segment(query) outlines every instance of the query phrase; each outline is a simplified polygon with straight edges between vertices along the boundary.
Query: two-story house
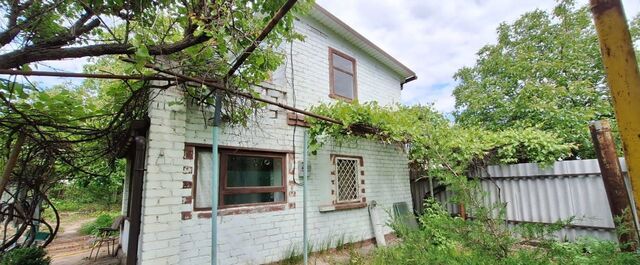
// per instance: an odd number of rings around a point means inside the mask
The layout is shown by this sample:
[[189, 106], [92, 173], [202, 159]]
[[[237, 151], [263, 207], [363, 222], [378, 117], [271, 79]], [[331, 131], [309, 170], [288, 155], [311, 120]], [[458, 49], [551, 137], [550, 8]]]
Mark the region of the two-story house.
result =
[[[302, 185], [298, 168], [302, 159], [304, 128], [295, 120], [301, 117], [273, 106], [260, 109], [247, 128], [222, 125], [220, 139], [220, 199], [217, 213], [211, 213], [211, 130], [198, 108], [187, 103], [175, 105], [174, 99], [180, 96], [178, 89], [168, 89], [153, 100], [149, 109], [150, 125], [146, 134], [144, 166], [133, 166], [128, 172], [125, 184], [123, 214], [127, 216], [121, 238], [122, 249], [126, 256], [135, 255], [138, 264], [208, 264], [210, 260], [212, 221], [218, 222], [218, 264], [259, 264], [282, 260], [294, 249], [301, 250], [303, 237], [302, 204]], [[305, 40], [286, 44], [283, 48], [289, 59], [273, 76], [272, 81], [261, 91], [263, 95], [283, 103], [305, 109], [322, 102], [341, 100], [377, 101], [382, 105], [399, 103], [403, 84], [416, 78], [415, 73], [317, 4], [308, 14], [295, 20], [295, 30], [306, 36]], [[408, 160], [401, 146], [384, 144], [366, 140], [350, 143], [334, 144], [329, 138], [323, 148], [310, 157], [308, 223], [311, 246], [335, 246], [340, 242], [358, 242], [374, 239], [374, 225], [387, 234], [393, 231], [387, 225], [393, 203], [406, 202], [411, 209]], [[372, 223], [367, 205], [376, 200], [379, 221]], [[140, 217], [139, 225], [134, 224], [137, 213]]]

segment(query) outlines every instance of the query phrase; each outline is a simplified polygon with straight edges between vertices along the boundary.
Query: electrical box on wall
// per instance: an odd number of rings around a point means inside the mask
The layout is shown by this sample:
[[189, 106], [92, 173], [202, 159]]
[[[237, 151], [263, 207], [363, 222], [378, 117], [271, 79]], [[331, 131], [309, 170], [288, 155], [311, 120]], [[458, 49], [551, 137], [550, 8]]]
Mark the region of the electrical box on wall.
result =
[[[297, 168], [299, 178], [302, 182], [302, 180], [304, 176], [304, 162], [302, 161], [298, 161]], [[308, 173], [308, 174], [307, 178], [310, 178], [311, 174], [310, 175], [311, 170], [311, 166], [310, 162], [307, 169]]]

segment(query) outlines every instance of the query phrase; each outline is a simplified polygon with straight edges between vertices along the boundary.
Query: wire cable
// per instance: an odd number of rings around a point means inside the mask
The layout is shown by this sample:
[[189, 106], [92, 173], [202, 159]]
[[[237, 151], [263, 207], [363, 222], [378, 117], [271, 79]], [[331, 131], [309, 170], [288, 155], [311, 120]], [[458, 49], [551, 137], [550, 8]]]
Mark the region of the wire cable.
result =
[[[293, 47], [293, 42], [295, 41], [291, 39], [289, 47], [289, 56], [291, 76], [291, 84], [290, 84], [292, 91], [292, 105], [296, 108], [296, 101], [295, 78], [294, 70]], [[293, 180], [296, 185], [302, 185], [296, 179], [295, 174], [298, 170], [296, 160], [296, 136], [297, 122], [293, 126], [292, 142], [293, 148], [294, 175]], [[296, 117], [295, 118], [297, 121], [297, 113], [295, 113]], [[286, 67], [285, 69], [285, 78], [286, 76]], [[298, 172], [298, 177], [300, 176], [300, 172]]]

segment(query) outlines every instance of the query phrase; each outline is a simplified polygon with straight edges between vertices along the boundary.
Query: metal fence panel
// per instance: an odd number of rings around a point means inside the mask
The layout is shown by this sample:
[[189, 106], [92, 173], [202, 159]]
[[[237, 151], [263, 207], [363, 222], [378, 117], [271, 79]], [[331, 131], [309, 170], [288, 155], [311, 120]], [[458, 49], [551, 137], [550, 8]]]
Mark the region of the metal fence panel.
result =
[[[506, 204], [506, 219], [511, 223], [553, 223], [559, 220], [566, 220], [573, 217], [572, 226], [564, 229], [556, 235], [561, 239], [573, 240], [577, 237], [584, 236], [591, 236], [604, 239], [615, 240], [614, 223], [611, 215], [597, 159], [566, 161], [557, 162], [550, 166], [544, 167], [534, 163], [526, 163], [522, 164], [489, 166], [484, 174], [481, 174], [481, 187], [487, 194], [485, 203], [496, 203], [501, 202]], [[621, 164], [625, 173], [626, 166], [622, 158]]]
[[[562, 240], [574, 240], [579, 237], [587, 236], [611, 240], [616, 240], [614, 221], [612, 217], [598, 163], [596, 159], [587, 160], [561, 161], [546, 167], [533, 163], [489, 166], [486, 171], [480, 174], [480, 187], [485, 193], [484, 201], [487, 205], [497, 203], [504, 203], [506, 207], [506, 220], [513, 225], [520, 223], [532, 223], [549, 224], [561, 220], [573, 219], [572, 225], [561, 230], [555, 235]], [[447, 202], [452, 195], [450, 191], [436, 193], [436, 199], [445, 204], [446, 208], [453, 214], [458, 214], [458, 206]], [[413, 188], [422, 194], [416, 194], [416, 200], [424, 196], [429, 185], [423, 182]], [[624, 158], [620, 158], [620, 162], [625, 175], [627, 170]]]

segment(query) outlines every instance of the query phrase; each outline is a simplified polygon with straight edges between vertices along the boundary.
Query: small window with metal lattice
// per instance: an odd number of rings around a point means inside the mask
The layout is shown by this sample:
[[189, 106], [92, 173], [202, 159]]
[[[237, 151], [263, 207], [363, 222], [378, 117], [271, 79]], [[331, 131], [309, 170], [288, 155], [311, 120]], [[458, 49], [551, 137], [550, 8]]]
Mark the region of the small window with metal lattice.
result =
[[337, 203], [359, 201], [359, 195], [358, 164], [359, 160], [352, 158], [343, 158], [337, 157], [335, 165], [336, 167], [336, 173], [337, 199]]

